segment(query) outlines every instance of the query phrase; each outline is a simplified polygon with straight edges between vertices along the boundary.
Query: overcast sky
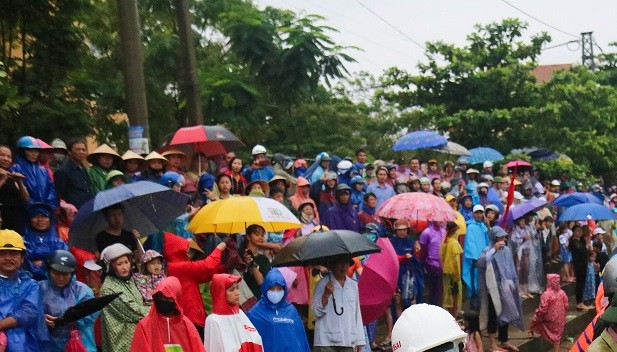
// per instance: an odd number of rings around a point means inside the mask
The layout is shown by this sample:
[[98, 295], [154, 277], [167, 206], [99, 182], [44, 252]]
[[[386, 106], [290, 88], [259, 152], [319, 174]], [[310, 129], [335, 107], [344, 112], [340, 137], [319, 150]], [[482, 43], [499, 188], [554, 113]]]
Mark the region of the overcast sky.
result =
[[[549, 0], [424, 0], [420, 1], [402, 0], [255, 0], [257, 5], [291, 9], [296, 12], [313, 13], [327, 17], [324, 23], [340, 31], [331, 35], [341, 45], [356, 46], [364, 50], [350, 52], [358, 62], [347, 66], [350, 72], [364, 70], [378, 75], [387, 67], [395, 66], [413, 71], [418, 61], [425, 61], [422, 48], [413, 41], [423, 44], [428, 41], [440, 40], [459, 45], [465, 44], [466, 35], [472, 32], [475, 24], [486, 24], [514, 16], [529, 23], [528, 36], [545, 30], [552, 36], [552, 42], [548, 46], [560, 44], [579, 39], [581, 32], [593, 31], [596, 44], [605, 51], [610, 50], [608, 43], [617, 41], [617, 1], [611, 0], [597, 1]], [[540, 64], [581, 63], [581, 49], [578, 42], [556, 48], [545, 50], [540, 58]], [[552, 28], [533, 19], [508, 5], [505, 1], [545, 23], [557, 29]], [[378, 15], [392, 25], [394, 29], [376, 16]], [[377, 14], [371, 13], [362, 4]], [[594, 52], [599, 52], [598, 47], [594, 47]]]

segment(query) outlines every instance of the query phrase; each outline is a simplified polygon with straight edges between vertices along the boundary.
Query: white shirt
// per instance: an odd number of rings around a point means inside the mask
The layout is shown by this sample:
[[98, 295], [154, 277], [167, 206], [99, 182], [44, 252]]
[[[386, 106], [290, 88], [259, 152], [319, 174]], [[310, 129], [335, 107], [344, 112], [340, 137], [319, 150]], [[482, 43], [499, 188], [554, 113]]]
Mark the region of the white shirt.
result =
[[[316, 285], [313, 300], [313, 310], [316, 316], [314, 340], [314, 346], [328, 346], [351, 347], [361, 346], [365, 345], [364, 332], [360, 309], [358, 285], [354, 280], [347, 278], [343, 287], [340, 284], [333, 276], [329, 275], [321, 279]], [[334, 284], [334, 292], [330, 297], [326, 306], [322, 306], [322, 296], [325, 290], [325, 286], [331, 279]], [[341, 313], [341, 308], [343, 311], [341, 315], [336, 315], [333, 303], [333, 297], [336, 301], [336, 312]]]

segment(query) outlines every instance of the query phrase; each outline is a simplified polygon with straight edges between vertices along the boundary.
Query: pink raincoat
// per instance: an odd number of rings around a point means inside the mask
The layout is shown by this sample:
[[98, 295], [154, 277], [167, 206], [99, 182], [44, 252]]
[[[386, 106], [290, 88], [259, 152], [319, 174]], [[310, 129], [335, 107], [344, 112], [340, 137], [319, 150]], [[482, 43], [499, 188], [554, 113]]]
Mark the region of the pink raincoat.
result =
[[559, 343], [563, 334], [568, 306], [568, 298], [564, 291], [560, 288], [560, 276], [557, 274], [547, 274], [547, 290], [541, 295], [540, 302], [540, 306], [536, 309], [535, 314], [532, 320], [530, 331], [538, 334], [553, 344]]

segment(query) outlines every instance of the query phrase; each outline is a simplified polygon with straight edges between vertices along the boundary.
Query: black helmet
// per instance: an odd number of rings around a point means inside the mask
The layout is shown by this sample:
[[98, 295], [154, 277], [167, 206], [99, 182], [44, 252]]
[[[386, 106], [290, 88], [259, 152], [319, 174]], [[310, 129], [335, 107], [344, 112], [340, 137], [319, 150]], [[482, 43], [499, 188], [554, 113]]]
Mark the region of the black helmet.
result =
[[74, 256], [70, 252], [63, 250], [55, 250], [51, 255], [48, 262], [51, 268], [60, 272], [68, 273], [72, 273], [76, 270], [77, 266], [77, 262]]

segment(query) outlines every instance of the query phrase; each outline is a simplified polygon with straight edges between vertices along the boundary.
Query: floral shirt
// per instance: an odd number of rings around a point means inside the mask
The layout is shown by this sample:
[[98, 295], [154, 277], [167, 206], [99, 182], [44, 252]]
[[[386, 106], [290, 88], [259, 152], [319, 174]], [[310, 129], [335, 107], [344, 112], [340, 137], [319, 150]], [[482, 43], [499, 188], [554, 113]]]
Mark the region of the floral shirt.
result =
[[144, 300], [144, 302], [148, 304], [152, 303], [152, 292], [159, 282], [163, 280], [167, 276], [163, 273], [159, 274], [149, 274], [135, 273], [133, 275], [133, 279]]

